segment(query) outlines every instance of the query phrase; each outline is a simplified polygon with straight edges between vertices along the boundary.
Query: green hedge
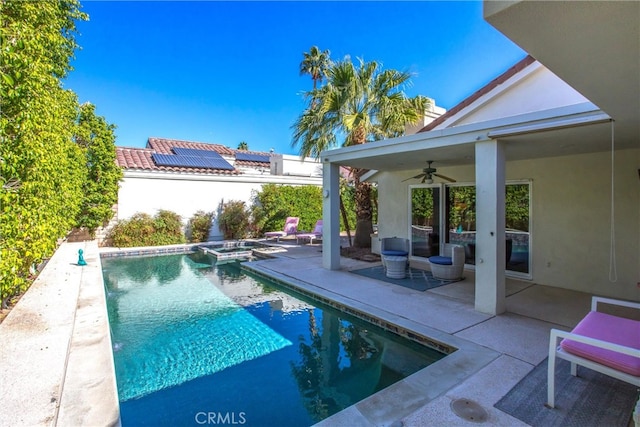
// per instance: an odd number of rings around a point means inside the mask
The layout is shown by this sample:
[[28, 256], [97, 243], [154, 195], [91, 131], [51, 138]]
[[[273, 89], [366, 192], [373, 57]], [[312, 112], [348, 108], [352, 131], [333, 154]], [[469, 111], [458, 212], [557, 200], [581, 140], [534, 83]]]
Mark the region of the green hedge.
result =
[[267, 184], [262, 186], [262, 190], [254, 193], [251, 210], [254, 226], [257, 234], [261, 235], [267, 231], [282, 230], [287, 216], [300, 217], [299, 230], [312, 231], [317, 220], [322, 218], [322, 188], [314, 186], [296, 186]]
[[[312, 231], [317, 220], [322, 218], [322, 188], [314, 186], [294, 186], [270, 184], [265, 184], [259, 192], [254, 192], [251, 209], [255, 236], [261, 236], [265, 231], [282, 230], [287, 216], [300, 217], [299, 230]], [[355, 210], [355, 189], [342, 179], [340, 185], [342, 197], [352, 236], [355, 234], [356, 217]], [[377, 220], [377, 188], [373, 187], [372, 193], [374, 200], [373, 206], [374, 224]], [[340, 226], [343, 232], [346, 228], [340, 211]]]
[[74, 93], [64, 88], [62, 81], [71, 68], [70, 61], [77, 46], [74, 37], [76, 20], [86, 19], [77, 0], [51, 2], [1, 1], [0, 8], [2, 23], [0, 30], [0, 183], [0, 297], [3, 308], [11, 298], [27, 288], [31, 281], [30, 268], [54, 253], [58, 239], [64, 237], [76, 223], [83, 197], [83, 180], [87, 173], [86, 162], [82, 149], [74, 143], [74, 134], [78, 116], [78, 102]]

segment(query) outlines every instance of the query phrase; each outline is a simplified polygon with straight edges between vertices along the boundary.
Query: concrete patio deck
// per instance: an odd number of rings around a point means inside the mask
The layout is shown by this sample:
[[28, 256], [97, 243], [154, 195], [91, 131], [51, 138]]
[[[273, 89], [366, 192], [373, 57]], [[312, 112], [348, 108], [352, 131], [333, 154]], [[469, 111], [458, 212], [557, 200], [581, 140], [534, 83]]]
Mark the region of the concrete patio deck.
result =
[[[546, 357], [550, 328], [571, 329], [590, 309], [590, 295], [513, 280], [507, 282], [507, 313], [499, 316], [489, 316], [473, 310], [474, 278], [472, 272], [465, 272], [466, 280], [422, 292], [352, 274], [348, 270], [366, 267], [373, 264], [343, 258], [341, 271], [331, 271], [321, 268], [321, 246], [284, 244], [283, 251], [274, 251], [274, 258], [245, 263], [253, 270], [340, 304], [366, 313], [458, 349], [451, 355], [373, 396], [321, 422], [321, 426], [435, 426], [475, 425], [453, 414], [450, 402], [463, 398], [478, 402], [488, 413], [487, 425], [517, 426], [526, 424], [494, 408], [494, 404]], [[94, 241], [62, 245], [30, 289], [0, 326], [0, 402], [0, 424], [23, 425], [118, 425], [118, 407], [104, 296], [99, 252], [120, 250], [98, 248]], [[83, 248], [88, 266], [80, 267], [75, 264], [78, 248]]]

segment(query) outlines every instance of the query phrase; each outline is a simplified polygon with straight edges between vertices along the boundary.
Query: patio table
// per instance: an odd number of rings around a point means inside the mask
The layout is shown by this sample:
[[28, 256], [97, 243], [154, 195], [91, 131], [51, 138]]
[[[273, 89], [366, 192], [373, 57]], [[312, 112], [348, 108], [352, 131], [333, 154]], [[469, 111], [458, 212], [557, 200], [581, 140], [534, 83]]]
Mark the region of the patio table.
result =
[[390, 278], [401, 279], [406, 277], [407, 256], [385, 256], [386, 276]]

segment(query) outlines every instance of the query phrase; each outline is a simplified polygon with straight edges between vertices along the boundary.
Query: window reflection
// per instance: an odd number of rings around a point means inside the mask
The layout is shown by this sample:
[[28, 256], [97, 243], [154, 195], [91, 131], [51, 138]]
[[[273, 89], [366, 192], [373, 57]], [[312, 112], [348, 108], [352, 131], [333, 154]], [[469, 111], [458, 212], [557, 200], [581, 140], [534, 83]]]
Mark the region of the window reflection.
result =
[[411, 238], [412, 256], [427, 257], [439, 254], [440, 218], [440, 187], [418, 187], [411, 190]]
[[[471, 265], [475, 264], [476, 224], [476, 190], [474, 185], [439, 185], [432, 187], [416, 187], [411, 189], [411, 222], [412, 256], [425, 257], [438, 255], [440, 228], [448, 230], [443, 241], [464, 246], [466, 263]], [[505, 234], [506, 270], [525, 274], [529, 274], [530, 246], [530, 183], [511, 183], [506, 185], [505, 202]], [[442, 187], [444, 194], [445, 205], [440, 209], [440, 191]], [[443, 216], [442, 226], [440, 219], [441, 211]]]

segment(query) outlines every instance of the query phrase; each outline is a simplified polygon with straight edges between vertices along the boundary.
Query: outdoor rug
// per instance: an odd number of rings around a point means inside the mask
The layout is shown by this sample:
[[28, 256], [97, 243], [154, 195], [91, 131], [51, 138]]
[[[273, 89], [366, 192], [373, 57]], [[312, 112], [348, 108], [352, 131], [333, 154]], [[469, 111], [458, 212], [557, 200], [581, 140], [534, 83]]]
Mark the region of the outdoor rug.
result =
[[357, 274], [362, 276], [379, 280], [416, 290], [423, 291], [441, 286], [458, 281], [463, 279], [453, 280], [442, 280], [433, 277], [430, 271], [411, 268], [407, 268], [405, 279], [395, 279], [387, 277], [382, 265], [356, 270], [351, 270], [351, 273]]
[[638, 389], [632, 385], [588, 369], [578, 366], [578, 377], [573, 377], [570, 373], [570, 362], [557, 358], [556, 371], [555, 409], [545, 407], [547, 392], [547, 358], [537, 366], [494, 406], [498, 409], [534, 427], [543, 426], [590, 426], [627, 427], [638, 398]]

